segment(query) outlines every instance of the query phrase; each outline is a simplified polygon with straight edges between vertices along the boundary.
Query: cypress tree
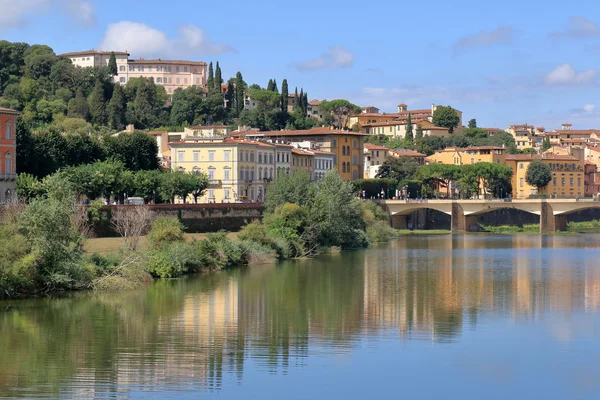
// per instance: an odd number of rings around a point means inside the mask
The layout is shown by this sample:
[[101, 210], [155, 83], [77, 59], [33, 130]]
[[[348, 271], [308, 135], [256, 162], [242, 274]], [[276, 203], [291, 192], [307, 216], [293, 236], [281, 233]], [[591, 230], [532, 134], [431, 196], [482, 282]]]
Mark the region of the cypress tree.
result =
[[405, 138], [408, 140], [412, 141], [413, 139], [413, 126], [411, 120], [411, 114], [409, 113], [407, 118], [406, 131]]
[[232, 79], [230, 79], [228, 83], [227, 91], [225, 95], [225, 99], [227, 100], [227, 108], [230, 109], [233, 107], [235, 93], [234, 92], [234, 84]]
[[273, 91], [277, 93], [279, 93], [277, 85], [276, 79], [273, 79]]
[[75, 98], [71, 99], [68, 104], [68, 108], [67, 115], [72, 118], [79, 118], [83, 119], [88, 120], [89, 116], [89, 107], [87, 102], [84, 96], [81, 88], [79, 87], [76, 92]]
[[125, 98], [123, 90], [121, 85], [117, 84], [114, 88], [112, 97], [108, 105], [108, 118], [109, 124], [112, 129], [120, 130], [124, 128], [126, 120], [125, 113]]
[[222, 72], [218, 61], [217, 61], [216, 65], [214, 81], [214, 85], [216, 92], [220, 93], [221, 91], [221, 86], [223, 82], [222, 76]]
[[298, 96], [296, 96], [295, 101], [299, 110], [304, 111], [303, 102], [304, 93], [303, 92], [303, 88], [301, 88], [301, 90]]
[[244, 93], [246, 88], [246, 84], [243, 79], [241, 72], [238, 71], [236, 75], [235, 82], [235, 104], [236, 110], [238, 114], [244, 109]]
[[113, 52], [111, 52], [108, 65], [109, 72], [112, 76], [116, 76], [118, 75], [118, 71], [117, 66], [115, 53]]
[[282, 83], [281, 98], [281, 109], [283, 112], [287, 111], [288, 93], [289, 95], [288, 88], [288, 84], [287, 79], [283, 79]]
[[107, 120], [107, 116], [106, 107], [104, 96], [104, 88], [102, 82], [99, 80], [97, 80], [94, 88], [88, 98], [88, 103], [91, 120], [92, 124], [102, 125], [106, 125]]
[[207, 84], [209, 91], [213, 90], [214, 86], [214, 76], [213, 65], [211, 61], [209, 64], [208, 73]]
[[422, 126], [419, 124], [417, 124], [415, 136], [415, 139], [422, 139], [423, 137], [423, 133]]
[[273, 91], [273, 80], [271, 79], [270, 78], [267, 86], [267, 89], [265, 90], [272, 91]]
[[304, 114], [306, 116], [308, 113], [308, 97], [307, 92], [305, 92], [303, 98], [302, 97], [302, 102]]
[[293, 103], [293, 110], [296, 110], [298, 106], [298, 91], [296, 86], [295, 91]]

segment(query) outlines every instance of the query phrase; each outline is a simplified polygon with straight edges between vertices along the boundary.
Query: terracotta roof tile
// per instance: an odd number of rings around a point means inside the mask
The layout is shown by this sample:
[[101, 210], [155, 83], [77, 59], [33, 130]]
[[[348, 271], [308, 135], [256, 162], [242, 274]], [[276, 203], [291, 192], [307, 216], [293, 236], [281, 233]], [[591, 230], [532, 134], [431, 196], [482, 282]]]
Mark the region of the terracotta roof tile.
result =
[[18, 115], [20, 115], [20, 112], [12, 109], [6, 108], [4, 108], [0, 107], [0, 114]]
[[[112, 53], [109, 51], [101, 51], [92, 49], [87, 51], [71, 52], [60, 54], [59, 53], [59, 57], [66, 57], [66, 58], [70, 57], [86, 55], [94, 54], [95, 55], [109, 55]], [[129, 52], [114, 51], [115, 55], [125, 55], [129, 56]]]
[[366, 149], [371, 150], [391, 150], [387, 147], [382, 145], [378, 145], [370, 143], [364, 143], [363, 147]]
[[131, 59], [127, 61], [130, 64], [181, 64], [190, 65], [207, 66], [206, 62], [200, 61], [173, 60], [151, 59]]

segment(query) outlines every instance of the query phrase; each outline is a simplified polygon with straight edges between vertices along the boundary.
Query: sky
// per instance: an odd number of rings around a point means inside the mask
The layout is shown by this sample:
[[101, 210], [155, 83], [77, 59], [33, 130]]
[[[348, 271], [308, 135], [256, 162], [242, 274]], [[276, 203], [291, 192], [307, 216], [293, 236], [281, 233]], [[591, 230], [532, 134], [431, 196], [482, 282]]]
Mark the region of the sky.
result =
[[291, 89], [303, 87], [312, 99], [345, 98], [361, 106], [376, 106], [383, 112], [394, 112], [398, 103], [406, 103], [410, 109], [429, 108], [432, 103], [451, 106], [462, 111], [464, 122], [476, 117], [478, 126], [505, 128], [512, 124], [525, 123], [557, 130], [562, 123], [573, 123], [573, 129], [600, 128], [600, 5], [597, 0], [572, 0], [567, 3], [532, 0], [477, 1], [471, 0], [433, 0], [418, 2], [372, 0], [368, 2], [331, 0], [306, 2], [259, 1], [135, 0], [0, 0], [0, 39], [50, 45], [57, 53], [92, 49], [128, 51], [132, 58], [157, 58], [220, 62], [224, 77], [228, 78], [241, 71], [246, 82], [265, 86], [272, 77], [280, 84], [286, 77]]

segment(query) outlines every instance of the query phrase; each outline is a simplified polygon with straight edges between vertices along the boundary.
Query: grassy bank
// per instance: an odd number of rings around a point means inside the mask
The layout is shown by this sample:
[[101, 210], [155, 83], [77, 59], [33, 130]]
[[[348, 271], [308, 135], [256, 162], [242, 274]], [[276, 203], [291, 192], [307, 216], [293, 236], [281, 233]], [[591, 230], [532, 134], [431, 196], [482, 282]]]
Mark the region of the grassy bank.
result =
[[[503, 225], [497, 226], [481, 225], [479, 226], [480, 232], [489, 233], [495, 233], [500, 234], [504, 233], [508, 234], [519, 233], [539, 233], [539, 224], [526, 224], [521, 226], [511, 225]], [[556, 234], [575, 233], [596, 232], [600, 232], [600, 220], [592, 220], [594, 221], [574, 222], [569, 222], [567, 225], [567, 231], [557, 231]]]
[[450, 234], [451, 232], [452, 231], [443, 229], [423, 230], [412, 230], [405, 229], [401, 230], [397, 230], [395, 231], [398, 236], [413, 235], [431, 235]]
[[[125, 239], [121, 237], [112, 237], [108, 238], [94, 238], [85, 240], [83, 248], [86, 253], [91, 254], [96, 253], [101, 255], [105, 255], [117, 252], [123, 248], [125, 244]], [[185, 234], [184, 237], [186, 241], [194, 240], [204, 240], [208, 238], [208, 233], [197, 233], [195, 234]], [[143, 236], [139, 238], [139, 246], [146, 247], [149, 245], [147, 236]], [[227, 232], [227, 238], [231, 240], [237, 239], [237, 232]]]

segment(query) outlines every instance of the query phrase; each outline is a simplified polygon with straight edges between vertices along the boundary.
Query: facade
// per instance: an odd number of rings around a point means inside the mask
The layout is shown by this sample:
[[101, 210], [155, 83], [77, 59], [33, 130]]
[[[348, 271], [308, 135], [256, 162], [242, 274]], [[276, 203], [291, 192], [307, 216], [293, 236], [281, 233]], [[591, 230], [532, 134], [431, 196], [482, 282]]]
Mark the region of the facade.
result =
[[[172, 93], [178, 88], [187, 88], [191, 86], [198, 86], [203, 87], [206, 85], [207, 71], [207, 64], [203, 62], [179, 60], [145, 59], [129, 59], [129, 54], [126, 52], [115, 52], [115, 55], [117, 63], [118, 75], [114, 77], [115, 82], [126, 84], [130, 79], [142, 77], [147, 78], [152, 78], [157, 85], [164, 86], [167, 93]], [[65, 53], [59, 56], [69, 58], [75, 66], [86, 67], [107, 66], [109, 61], [111, 52], [92, 50], [88, 51]]]
[[598, 171], [597, 165], [586, 161], [584, 164], [584, 193], [586, 197], [596, 196], [600, 191], [600, 174]]
[[365, 134], [349, 131], [336, 130], [328, 128], [315, 128], [307, 130], [290, 130], [259, 132], [243, 133], [240, 135], [248, 139], [264, 139], [274, 141], [295, 141], [299, 142], [306, 141], [314, 143], [314, 149], [323, 151], [333, 153], [335, 157], [335, 167], [342, 178], [346, 180], [353, 180], [360, 179], [363, 175], [363, 147]]
[[16, 121], [17, 111], [5, 108], [0, 108], [0, 204], [7, 202], [16, 197]]
[[314, 154], [313, 173], [312, 179], [316, 181], [322, 180], [326, 174], [330, 171], [335, 169], [335, 154], [330, 152], [312, 149], [313, 150], [309, 150]]
[[313, 171], [314, 153], [310, 152], [310, 151], [294, 147], [292, 150], [292, 171], [294, 172], [303, 171], [307, 173], [312, 177], [313, 175]]
[[549, 137], [551, 143], [563, 143], [567, 141], [574, 140], [578, 140], [582, 142], [587, 142], [598, 141], [600, 138], [600, 130], [596, 129], [578, 130], [573, 130], [571, 124], [563, 124], [562, 129], [549, 132], [546, 132], [545, 135]]
[[365, 143], [363, 151], [364, 157], [364, 173], [363, 177], [366, 179], [371, 179], [375, 178], [378, 172], [380, 167], [385, 161], [390, 154], [390, 149], [384, 146], [369, 143]]
[[181, 141], [169, 143], [171, 154], [171, 169], [176, 171], [189, 172], [203, 172], [208, 175], [209, 186], [204, 195], [200, 198], [200, 202], [212, 202], [263, 201], [267, 185], [274, 178], [278, 167], [276, 159], [277, 145], [267, 143], [222, 137], [184, 137]]
[[535, 141], [535, 129], [533, 126], [526, 124], [519, 124], [515, 125], [511, 125], [505, 130], [512, 135], [515, 140], [516, 147], [520, 150], [527, 148], [533, 148]]
[[436, 163], [458, 165], [472, 164], [481, 162], [498, 163], [505, 163], [506, 156], [504, 147], [490, 146], [472, 146], [474, 147], [463, 148], [449, 147], [441, 150], [437, 150], [433, 155], [425, 158], [426, 163]]
[[[572, 156], [551, 154], [543, 155], [510, 155], [506, 156], [506, 164], [512, 168], [513, 172], [512, 182], [513, 194], [513, 198], [526, 198], [537, 195], [544, 195], [563, 198], [576, 198], [583, 197], [585, 188], [584, 181], [584, 162]], [[527, 169], [531, 162], [537, 159], [550, 166], [552, 170], [552, 179], [546, 187], [541, 188], [538, 193], [538, 188], [530, 186], [526, 180], [526, 175]]]
[[323, 121], [325, 115], [321, 109], [320, 110], [321, 101], [317, 100], [313, 100], [308, 102], [307, 112], [308, 116], [319, 121]]

